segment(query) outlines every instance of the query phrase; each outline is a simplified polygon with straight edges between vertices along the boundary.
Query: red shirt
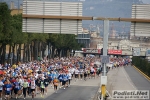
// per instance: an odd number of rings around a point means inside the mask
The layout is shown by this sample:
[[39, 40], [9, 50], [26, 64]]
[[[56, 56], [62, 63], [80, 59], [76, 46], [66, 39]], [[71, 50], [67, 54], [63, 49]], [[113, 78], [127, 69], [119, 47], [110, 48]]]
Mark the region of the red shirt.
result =
[[32, 82], [30, 81], [32, 80], [27, 80], [28, 83]]
[[16, 82], [16, 80], [14, 79], [12, 79], [11, 82], [12, 83]]

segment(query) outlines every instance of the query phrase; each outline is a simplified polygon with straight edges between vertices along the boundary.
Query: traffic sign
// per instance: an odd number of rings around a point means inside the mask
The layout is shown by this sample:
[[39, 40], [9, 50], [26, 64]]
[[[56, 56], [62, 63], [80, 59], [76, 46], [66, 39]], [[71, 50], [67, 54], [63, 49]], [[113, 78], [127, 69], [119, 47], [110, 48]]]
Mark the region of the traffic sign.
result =
[[149, 48], [146, 52], [146, 56], [150, 56], [150, 50]]
[[109, 56], [105, 56], [101, 55], [101, 62], [104, 63], [109, 63]]
[[140, 56], [141, 53], [140, 48], [133, 48], [133, 56]]
[[67, 18], [66, 19], [58, 18], [58, 16], [62, 16], [73, 17], [73, 16], [82, 17], [82, 2], [52, 2], [44, 0], [43, 1], [35, 0], [24, 0], [23, 3], [23, 13], [22, 15], [23, 19], [23, 23], [22, 32], [35, 33], [49, 33], [60, 34], [58, 33], [65, 34], [75, 34], [82, 33], [82, 20], [75, 19], [71, 19]]

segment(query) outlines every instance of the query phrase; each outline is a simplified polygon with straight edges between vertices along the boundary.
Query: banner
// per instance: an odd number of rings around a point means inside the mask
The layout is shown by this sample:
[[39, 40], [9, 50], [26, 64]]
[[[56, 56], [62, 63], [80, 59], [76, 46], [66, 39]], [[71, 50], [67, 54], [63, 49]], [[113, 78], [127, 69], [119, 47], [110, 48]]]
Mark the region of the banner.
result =
[[88, 48], [84, 48], [83, 51], [83, 53], [96, 53], [100, 54], [101, 53], [101, 49], [94, 49]]
[[122, 50], [108, 50], [108, 54], [116, 54], [121, 55], [122, 54]]

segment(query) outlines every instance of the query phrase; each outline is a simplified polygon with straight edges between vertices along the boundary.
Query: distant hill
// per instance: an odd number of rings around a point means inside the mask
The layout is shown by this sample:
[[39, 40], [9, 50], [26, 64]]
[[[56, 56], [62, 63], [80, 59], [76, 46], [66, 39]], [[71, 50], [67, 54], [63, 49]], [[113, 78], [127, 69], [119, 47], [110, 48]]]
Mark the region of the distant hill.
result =
[[[99, 17], [97, 16], [104, 17], [116, 17], [120, 18], [118, 17], [130, 18], [131, 16], [132, 5], [133, 3], [135, 4], [139, 4], [144, 3], [140, 0], [44, 0], [47, 1], [68, 1], [72, 2], [77, 1], [82, 1], [83, 3], [83, 16], [92, 16]], [[89, 27], [89, 24], [102, 24], [102, 22], [100, 21], [83, 21], [83, 26], [88, 27]], [[11, 1], [13, 1], [14, 2], [16, 7], [18, 7], [18, 5], [22, 4], [22, 0], [0, 0], [3, 1], [7, 2], [10, 7], [10, 5]], [[127, 24], [125, 25], [130, 25], [130, 23], [118, 22], [114, 22], [114, 24], [119, 26], [122, 25]], [[119, 27], [117, 30], [119, 31]], [[17, 2], [19, 1], [19, 3]], [[128, 30], [129, 32], [129, 29]]]

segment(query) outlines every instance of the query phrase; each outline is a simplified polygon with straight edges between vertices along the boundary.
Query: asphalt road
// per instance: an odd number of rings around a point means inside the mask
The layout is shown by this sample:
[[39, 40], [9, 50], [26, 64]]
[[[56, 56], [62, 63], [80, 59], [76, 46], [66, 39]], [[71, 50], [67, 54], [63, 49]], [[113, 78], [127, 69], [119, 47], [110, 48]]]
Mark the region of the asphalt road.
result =
[[[47, 96], [45, 96], [45, 98], [40, 97], [40, 94], [37, 94], [37, 97], [33, 100], [93, 100], [93, 99], [99, 88], [100, 80], [100, 78], [95, 78], [97, 79], [87, 79], [87, 81], [81, 80], [77, 80], [76, 83], [73, 79], [71, 82], [72, 82], [70, 87], [68, 87], [65, 89], [62, 88], [57, 91], [57, 92], [56, 94], [51, 86], [49, 89], [49, 91]], [[25, 99], [26, 100], [31, 100], [31, 96]], [[22, 96], [21, 98], [17, 99], [18, 100], [24, 100]], [[10, 100], [17, 100], [14, 98], [12, 99]]]
[[47, 100], [92, 100], [97, 91], [99, 87], [99, 83], [98, 79], [90, 79], [86, 81], [82, 80], [77, 80], [79, 81], [75, 83], [70, 87], [69, 87], [64, 90], [63, 88], [61, 89], [59, 89], [58, 93], [54, 93], [46, 98], [44, 99]]
[[65, 90], [62, 90], [64, 89], [59, 90], [57, 94], [55, 93], [50, 96], [47, 98], [45, 99], [48, 100], [92, 100], [93, 97], [96, 92], [96, 90], [99, 88], [95, 86], [73, 86], [71, 87], [70, 87]]
[[130, 67], [125, 67], [126, 72], [134, 84], [137, 89], [140, 90], [150, 90], [150, 81], [148, 80], [136, 70], [132, 67], [128, 66]]
[[140, 90], [149, 90], [150, 92], [150, 81], [145, 78], [145, 77], [132, 67], [130, 66], [126, 67], [125, 66], [125, 70], [128, 75], [132, 81], [132, 82], [137, 89]]

